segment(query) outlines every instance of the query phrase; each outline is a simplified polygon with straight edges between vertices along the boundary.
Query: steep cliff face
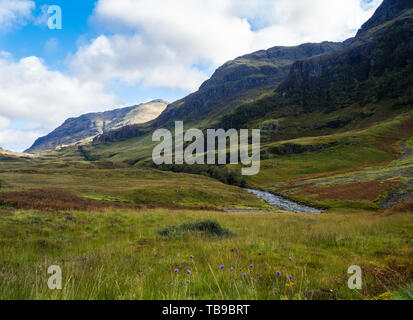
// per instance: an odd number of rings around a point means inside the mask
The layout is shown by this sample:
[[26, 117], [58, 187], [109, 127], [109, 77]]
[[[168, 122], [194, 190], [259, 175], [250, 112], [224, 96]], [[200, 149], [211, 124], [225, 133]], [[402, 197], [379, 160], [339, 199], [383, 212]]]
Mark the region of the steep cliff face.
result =
[[290, 67], [295, 61], [318, 55], [343, 49], [346, 45], [341, 43], [324, 42], [319, 44], [309, 43], [293, 47], [275, 47], [243, 56], [228, 62], [216, 70], [210, 79], [203, 84], [198, 91], [170, 105], [166, 109], [154, 123], [154, 127], [163, 125], [173, 120], [195, 121], [204, 118], [215, 119], [232, 110], [244, 102], [252, 101], [265, 93], [271, 92], [287, 77]]
[[[410, 64], [413, 59], [413, 2], [409, 0], [385, 0], [373, 16], [362, 28], [349, 46], [340, 51], [313, 57], [293, 64], [288, 77], [279, 87], [277, 91], [284, 96], [291, 97], [292, 101], [310, 109], [319, 108], [332, 109], [345, 106], [363, 98], [367, 95], [378, 97], [386, 95], [402, 95], [409, 86], [409, 77]], [[384, 92], [371, 92], [380, 90]], [[377, 82], [382, 82], [381, 87]], [[401, 75], [406, 72], [406, 76]], [[383, 85], [388, 82], [388, 86]]]
[[53, 150], [60, 146], [68, 145], [80, 142], [90, 141], [96, 136], [105, 132], [126, 126], [131, 125], [144, 123], [152, 120], [158, 116], [166, 107], [168, 103], [162, 100], [155, 100], [148, 103], [135, 106], [98, 113], [85, 114], [77, 118], [71, 118], [66, 120], [62, 125], [46, 136], [38, 139], [26, 152], [35, 153]]
[[357, 35], [358, 38], [370, 30], [386, 22], [394, 19], [398, 16], [405, 10], [413, 7], [413, 0], [384, 0], [380, 7], [376, 11], [371, 19], [370, 19], [362, 26]]
[[[290, 131], [302, 131], [328, 127], [335, 129], [339, 128], [344, 130], [375, 114], [374, 107], [367, 112], [361, 110], [369, 104], [376, 105], [380, 101], [386, 100], [389, 107], [385, 113], [381, 113], [380, 118], [383, 119], [403, 110], [409, 110], [413, 105], [413, 10], [412, 1], [402, 0], [385, 0], [370, 20], [365, 23], [355, 38], [347, 40], [344, 48], [297, 61], [290, 68], [289, 75], [277, 88], [272, 96], [257, 100], [253, 103], [243, 105], [224, 117], [219, 125], [226, 128], [241, 128], [251, 126], [257, 126], [260, 122], [284, 120], [284, 126], [290, 126], [293, 117], [303, 119], [306, 114], [317, 113], [318, 116], [304, 126], [291, 126]], [[353, 108], [349, 114], [339, 111], [347, 108]], [[325, 123], [321, 123], [320, 117], [325, 117]]]

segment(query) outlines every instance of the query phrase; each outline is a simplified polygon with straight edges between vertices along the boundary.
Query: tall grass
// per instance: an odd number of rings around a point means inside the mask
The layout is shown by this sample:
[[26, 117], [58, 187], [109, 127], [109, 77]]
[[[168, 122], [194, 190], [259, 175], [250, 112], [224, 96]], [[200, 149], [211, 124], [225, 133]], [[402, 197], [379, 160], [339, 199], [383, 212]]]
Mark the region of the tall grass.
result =
[[[316, 216], [288, 214], [242, 214], [194, 211], [148, 210], [143, 211], [63, 212], [20, 211], [5, 209], [0, 211], [0, 299], [306, 299], [371, 299], [395, 287], [412, 284], [411, 240], [409, 236], [413, 228], [411, 215], [402, 214], [380, 215], [367, 212], [339, 212]], [[208, 237], [198, 232], [186, 232], [178, 237], [165, 237], [158, 234], [161, 227], [189, 225], [195, 226], [206, 219], [215, 221], [223, 228], [230, 229], [235, 235], [231, 237]], [[60, 265], [63, 273], [63, 291], [52, 291], [47, 288], [47, 268], [51, 265]], [[348, 267], [355, 264], [362, 266], [364, 286], [362, 290], [354, 291], [347, 289]]]

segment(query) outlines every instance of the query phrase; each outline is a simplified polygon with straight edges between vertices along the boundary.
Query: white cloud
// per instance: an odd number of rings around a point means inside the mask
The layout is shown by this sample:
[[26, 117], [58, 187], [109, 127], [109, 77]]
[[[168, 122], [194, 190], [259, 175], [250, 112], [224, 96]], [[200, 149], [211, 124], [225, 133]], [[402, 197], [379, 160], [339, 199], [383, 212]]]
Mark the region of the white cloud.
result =
[[[78, 116], [83, 113], [110, 109], [120, 102], [113, 95], [106, 93], [105, 89], [101, 83], [87, 80], [83, 81], [63, 74], [59, 72], [49, 70], [38, 57], [28, 57], [15, 62], [9, 54], [2, 53], [0, 57], [0, 145], [8, 145], [16, 142], [27, 147], [33, 142], [33, 138], [50, 131], [69, 117]], [[25, 122], [30, 122], [31, 127], [24, 127], [20, 125], [17, 130], [9, 127], [14, 121]]]
[[5, 129], [0, 131], [0, 147], [6, 150], [12, 150], [17, 152], [24, 151], [35, 139], [39, 137], [39, 132], [33, 131], [26, 131], [14, 129]]
[[[160, 0], [97, 0], [93, 21], [108, 31], [89, 42], [83, 41], [77, 52], [68, 58], [71, 74], [49, 70], [43, 61], [36, 57], [28, 57], [15, 62], [9, 53], [0, 52], [0, 145], [6, 146], [11, 145], [18, 149], [29, 146], [38, 135], [47, 133], [69, 117], [93, 111], [102, 111], [120, 104], [117, 98], [105, 90], [112, 80], [134, 85], [139, 84], [154, 87], [176, 88], [193, 91], [206, 79], [214, 69], [228, 60], [253, 51], [279, 45], [294, 45], [306, 42], [332, 41], [343, 40], [353, 35], [363, 22], [369, 18], [382, 0], [374, 0], [370, 4], [356, 0]], [[37, 24], [45, 22], [44, 14], [36, 20], [31, 15], [34, 5], [34, 1], [22, 0], [0, 0], [0, 30], [23, 24], [30, 20]], [[45, 45], [46, 52], [51, 52], [57, 48], [58, 43], [51, 38]]]
[[43, 5], [39, 8], [38, 13], [33, 22], [35, 26], [41, 26], [46, 27], [48, 23], [49, 16], [48, 11], [49, 5]]
[[35, 7], [34, 1], [24, 0], [0, 0], [0, 30], [9, 29], [18, 25], [22, 25], [26, 24], [31, 17], [32, 11]]
[[0, 130], [2, 130], [7, 129], [10, 124], [10, 120], [8, 118], [2, 117], [0, 115]]
[[45, 44], [45, 52], [49, 54], [53, 54], [54, 53], [58, 50], [59, 46], [59, 41], [55, 38], [51, 38], [47, 40]]
[[197, 89], [194, 83], [198, 83], [204, 80], [207, 75], [196, 69], [191, 67], [191, 62], [197, 57], [185, 57], [174, 52], [167, 46], [161, 43], [154, 43], [148, 44], [144, 38], [139, 35], [129, 36], [116, 35], [111, 37], [102, 35], [97, 38], [89, 45], [81, 47], [73, 59], [71, 65], [76, 75], [83, 79], [88, 79], [93, 78], [105, 81], [113, 79], [120, 79], [129, 84], [135, 84], [139, 81], [143, 80], [145, 85], [152, 86], [159, 86], [193, 90]]
[[374, 0], [370, 3], [358, 0], [179, 0], [99, 0], [96, 6], [94, 19], [116, 35], [98, 37], [89, 44], [81, 47], [73, 59], [72, 67], [78, 75], [87, 78], [93, 76], [103, 80], [115, 78], [131, 84], [142, 80], [146, 85], [194, 90], [209, 76], [205, 73], [212, 71], [196, 67], [201, 62], [215, 68], [229, 60], [246, 53], [278, 45], [295, 45], [306, 42], [341, 41], [353, 36], [359, 27], [371, 16], [382, 0]]

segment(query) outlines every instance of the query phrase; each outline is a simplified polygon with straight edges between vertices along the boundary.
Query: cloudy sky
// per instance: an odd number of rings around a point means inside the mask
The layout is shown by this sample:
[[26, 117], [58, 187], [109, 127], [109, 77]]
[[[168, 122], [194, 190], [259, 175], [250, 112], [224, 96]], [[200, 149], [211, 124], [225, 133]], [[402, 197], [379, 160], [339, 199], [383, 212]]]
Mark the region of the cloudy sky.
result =
[[[243, 54], [277, 45], [295, 45], [306, 42], [341, 41], [353, 36], [364, 21], [371, 16], [382, 0], [73, 0], [54, 0], [50, 2], [27, 0], [0, 0], [0, 147], [16, 151], [22, 151], [31, 145], [36, 138], [49, 132], [59, 125], [67, 118], [77, 116], [83, 113], [108, 110], [116, 107], [135, 104], [158, 98], [173, 101], [197, 89], [203, 81], [209, 78], [216, 68], [227, 61]], [[62, 30], [48, 29], [48, 5], [52, 4], [61, 6], [63, 22]]]

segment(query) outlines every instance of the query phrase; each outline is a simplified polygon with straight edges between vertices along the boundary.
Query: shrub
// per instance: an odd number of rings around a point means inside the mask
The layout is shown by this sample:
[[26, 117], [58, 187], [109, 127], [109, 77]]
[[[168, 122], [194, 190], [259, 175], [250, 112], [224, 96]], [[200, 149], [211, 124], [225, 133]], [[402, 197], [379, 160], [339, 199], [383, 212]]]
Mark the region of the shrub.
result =
[[181, 165], [165, 165], [167, 164], [159, 165], [152, 164], [153, 167], [159, 170], [165, 171], [180, 172], [184, 173], [201, 175], [209, 177], [220, 181], [226, 184], [238, 186], [243, 188], [247, 186], [246, 180], [241, 174], [240, 170], [235, 171], [229, 170], [226, 166], [222, 165], [189, 165], [185, 164]]
[[182, 235], [186, 233], [199, 233], [210, 236], [223, 237], [232, 235], [231, 231], [221, 226], [218, 222], [214, 221], [206, 220], [208, 221], [203, 221], [191, 223], [188, 223], [180, 225], [176, 225], [170, 226], [160, 230], [159, 233], [162, 236], [168, 237], [171, 236], [177, 236]]

